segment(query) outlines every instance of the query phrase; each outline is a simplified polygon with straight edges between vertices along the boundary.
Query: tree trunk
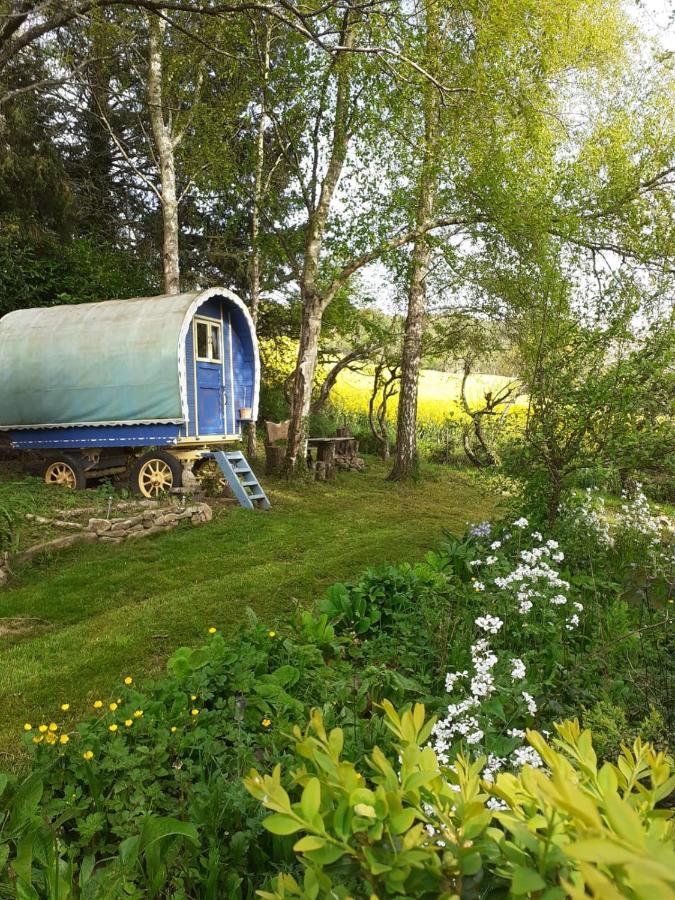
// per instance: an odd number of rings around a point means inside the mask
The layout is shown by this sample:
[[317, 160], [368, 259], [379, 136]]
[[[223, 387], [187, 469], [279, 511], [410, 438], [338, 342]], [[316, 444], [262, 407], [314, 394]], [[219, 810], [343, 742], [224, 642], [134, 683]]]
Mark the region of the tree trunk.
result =
[[303, 309], [297, 365], [292, 396], [292, 413], [289, 426], [286, 461], [285, 467], [287, 475], [291, 475], [304, 464], [307, 454], [308, 425], [314, 376], [318, 357], [318, 344], [321, 327], [321, 318], [323, 311], [319, 300], [315, 299], [313, 304], [303, 303]]
[[300, 292], [303, 311], [297, 362], [295, 373], [285, 467], [286, 476], [290, 476], [305, 464], [313, 381], [316, 369], [322, 317], [330, 298], [322, 297], [317, 285], [323, 241], [332, 202], [344, 165], [350, 136], [348, 126], [351, 104], [350, 61], [348, 49], [354, 45], [355, 28], [351, 20], [351, 12], [348, 7], [344, 14], [341, 45], [346, 49], [341, 51], [335, 65], [337, 76], [335, 108], [333, 114], [331, 147], [326, 173], [322, 181], [317, 204], [309, 216], [300, 284]]
[[[262, 74], [263, 83], [261, 88], [260, 113], [256, 133], [254, 186], [251, 223], [251, 254], [249, 271], [250, 314], [255, 327], [257, 323], [260, 299], [261, 271], [260, 220], [264, 190], [263, 182], [265, 159], [265, 141], [267, 85], [269, 76], [270, 60], [271, 30], [269, 22], [266, 16], [263, 21]], [[248, 427], [247, 442], [248, 453], [254, 458], [257, 454], [257, 427], [255, 421], [251, 421]]]
[[[388, 480], [409, 480], [415, 476], [418, 464], [416, 435], [418, 386], [426, 305], [426, 284], [431, 253], [428, 235], [424, 233], [416, 238], [413, 248], [406, 323], [402, 357], [395, 461]], [[437, 185], [437, 150], [438, 146], [440, 98], [436, 87], [426, 79], [422, 86], [424, 121], [424, 149], [420, 173], [416, 228], [425, 228], [432, 219]], [[438, 13], [433, 0], [425, 0], [426, 47], [427, 64], [433, 66], [438, 56]]]
[[162, 45], [167, 22], [155, 16], [148, 16], [149, 38], [149, 57], [148, 94], [151, 124], [159, 162], [161, 190], [161, 202], [163, 222], [163, 272], [164, 290], [167, 295], [180, 293], [179, 242], [178, 202], [176, 189], [175, 150], [177, 142], [172, 135], [171, 116], [168, 123], [164, 119], [163, 95]]

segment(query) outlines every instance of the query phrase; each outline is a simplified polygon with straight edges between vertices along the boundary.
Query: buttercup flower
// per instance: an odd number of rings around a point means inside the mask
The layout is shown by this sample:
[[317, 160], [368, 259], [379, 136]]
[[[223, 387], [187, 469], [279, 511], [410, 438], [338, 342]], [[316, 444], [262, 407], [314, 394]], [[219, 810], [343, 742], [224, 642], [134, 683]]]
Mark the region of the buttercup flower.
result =
[[134, 711], [133, 716], [135, 718], [139, 718], [143, 716], [143, 711], [142, 709], [138, 709]]
[[196, 708], [192, 708], [194, 709], [191, 709], [191, 715], [194, 716], [198, 716], [200, 711], [200, 710]]
[[34, 737], [33, 735], [32, 741], [34, 744], [38, 744], [42, 742], [43, 738], [40, 734], [40, 736], [35, 735]]
[[55, 744], [57, 739], [56, 736], [53, 732], [48, 732], [46, 735], [46, 742], [50, 744]]
[[118, 704], [115, 702], [111, 702], [109, 705], [109, 707], [110, 711], [114, 711], [118, 708]]
[[97, 700], [93, 703], [93, 707], [96, 709], [101, 709], [103, 705], [103, 703], [101, 700]]
[[196, 701], [197, 699], [197, 695], [191, 695], [191, 699], [192, 701]]
[[268, 728], [271, 724], [271, 720], [267, 718], [264, 718], [261, 723], [264, 728]]
[[126, 719], [124, 723], [127, 728], [132, 726], [133, 722], [133, 719]]
[[268, 633], [268, 635], [270, 638], [274, 638], [276, 635], [276, 631], [272, 630], [271, 629]]
[[24, 731], [26, 731], [27, 732], [32, 730], [32, 725], [29, 723], [25, 723], [23, 727], [24, 727]]
[[218, 631], [217, 630], [215, 627], [211, 627], [208, 629], [208, 633], [213, 635], [214, 634]]
[[170, 731], [171, 733], [175, 733], [176, 731], [176, 726], [171, 726]]
[[64, 745], [69, 742], [69, 738], [67, 734], [61, 734], [59, 738], [59, 743], [63, 745]]
[[55, 722], [51, 722], [49, 726], [49, 730], [50, 732], [54, 732], [58, 730], [58, 726]]
[[62, 711], [68, 711], [70, 708], [70, 704], [68, 703], [63, 703], [60, 708], [61, 708]]
[[118, 730], [118, 725], [115, 723], [113, 723], [107, 727], [110, 729], [108, 730], [114, 733], [115, 732]]
[[48, 730], [48, 726], [45, 724], [40, 724], [38, 728], [38, 730], [42, 733], [46, 732]]
[[83, 753], [83, 758], [85, 761], [89, 761], [93, 759], [94, 755], [93, 751], [89, 750], [88, 750]]
[[131, 685], [133, 682], [133, 678], [130, 676], [126, 676], [124, 679], [124, 684], [127, 685]]

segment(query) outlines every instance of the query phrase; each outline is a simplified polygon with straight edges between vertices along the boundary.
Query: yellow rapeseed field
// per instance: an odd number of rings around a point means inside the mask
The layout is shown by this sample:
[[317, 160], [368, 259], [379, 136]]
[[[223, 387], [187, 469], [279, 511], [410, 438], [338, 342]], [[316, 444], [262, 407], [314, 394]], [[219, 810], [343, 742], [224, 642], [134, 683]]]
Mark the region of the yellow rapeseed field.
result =
[[[418, 418], [420, 422], [428, 424], [441, 424], [453, 419], [461, 421], [464, 417], [460, 402], [460, 396], [462, 376], [433, 370], [422, 370], [420, 380], [418, 406]], [[367, 413], [372, 386], [372, 375], [348, 371], [341, 374], [331, 396], [334, 405], [348, 413]], [[493, 375], [477, 374], [469, 377], [467, 385], [467, 396], [471, 404], [480, 402], [488, 389], [494, 392], [510, 382], [510, 378]], [[396, 415], [396, 398], [393, 398], [387, 416], [393, 421]]]

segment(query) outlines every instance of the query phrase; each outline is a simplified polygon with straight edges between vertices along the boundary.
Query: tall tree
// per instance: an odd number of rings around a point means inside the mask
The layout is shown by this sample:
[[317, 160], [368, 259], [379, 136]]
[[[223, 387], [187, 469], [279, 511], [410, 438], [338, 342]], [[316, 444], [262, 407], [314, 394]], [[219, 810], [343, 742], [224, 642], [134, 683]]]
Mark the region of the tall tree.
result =
[[[423, 138], [417, 189], [416, 228], [421, 232], [413, 243], [410, 269], [407, 312], [401, 367], [395, 462], [389, 478], [394, 481], [413, 477], [417, 462], [416, 438], [417, 426], [417, 398], [427, 294], [427, 280], [431, 258], [430, 237], [426, 230], [433, 220], [438, 181], [441, 96], [438, 87], [428, 78], [422, 81]], [[423, 0], [421, 25], [424, 36], [424, 66], [434, 77], [438, 76], [437, 68], [441, 61], [441, 37], [438, 4], [435, 0]]]

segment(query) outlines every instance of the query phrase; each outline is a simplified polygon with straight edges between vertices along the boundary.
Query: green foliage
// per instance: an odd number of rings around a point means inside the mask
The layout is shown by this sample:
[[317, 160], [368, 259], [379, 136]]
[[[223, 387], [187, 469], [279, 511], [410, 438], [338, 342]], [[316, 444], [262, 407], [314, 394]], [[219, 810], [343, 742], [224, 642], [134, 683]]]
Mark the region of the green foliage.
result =
[[387, 725], [395, 735], [394, 760], [376, 747], [368, 757], [351, 762], [343, 757], [344, 733], [336, 728], [327, 733], [319, 710], [313, 711], [307, 730], [294, 729], [295, 766], [290, 780], [296, 803], [282, 785], [280, 765], [267, 777], [253, 770], [245, 780], [246, 788], [272, 813], [262, 823], [273, 834], [294, 835], [293, 849], [303, 864], [304, 874], [300, 883], [290, 875], [278, 875], [273, 892], [260, 892], [269, 900], [291, 897], [348, 896], [481, 897], [487, 887], [490, 896], [544, 896], [552, 898], [598, 896], [675, 896], [675, 859], [672, 812], [656, 808], [675, 788], [672, 763], [639, 740], [623, 750], [616, 764], [605, 763], [599, 770], [590, 731], [581, 731], [576, 720], [555, 726], [559, 737], [549, 744], [538, 732], [528, 732], [528, 741], [546, 763], [547, 771], [527, 767], [518, 775], [500, 774], [494, 783], [480, 779], [484, 758], [472, 764], [460, 754], [450, 766], [443, 766], [426, 743], [433, 725], [420, 704], [399, 714], [386, 701], [383, 705]]
[[157, 283], [150, 268], [136, 258], [130, 250], [113, 247], [92, 237], [59, 242], [52, 237], [32, 238], [17, 225], [11, 223], [2, 228], [0, 243], [0, 316], [13, 310], [33, 306], [86, 302], [136, 295], [151, 295], [157, 291]]
[[[554, 539], [547, 542], [521, 518], [509, 524], [472, 526], [461, 541], [450, 536], [421, 563], [369, 569], [351, 584], [339, 584], [279, 630], [262, 624], [251, 611], [242, 631], [227, 636], [213, 627], [200, 647], [179, 647], [169, 659], [166, 676], [145, 685], [123, 675], [108, 696], [95, 699], [91, 715], [74, 725], [59, 713], [50, 721], [26, 723], [24, 741], [34, 755], [28, 777], [8, 777], [0, 805], [0, 892], [20, 885], [26, 896], [55, 899], [54, 873], [59, 873], [59, 897], [188, 896], [248, 898], [261, 888], [270, 896], [429, 896], [533, 895], [546, 889], [554, 897], [608, 881], [627, 897], [638, 897], [637, 872], [627, 863], [574, 855], [582, 842], [601, 840], [618, 851], [636, 852], [631, 839], [615, 825], [612, 790], [640, 819], [640, 855], [661, 890], [668, 824], [656, 807], [670, 793], [669, 763], [638, 741], [615, 767], [597, 766], [588, 733], [567, 722], [552, 746], [530, 731], [529, 748], [521, 745], [527, 726], [546, 728], [580, 708], [598, 730], [597, 756], [607, 758], [639, 730], [666, 749], [669, 705], [665, 690], [646, 717], [641, 699], [667, 668], [653, 648], [668, 640], [655, 629], [631, 637], [642, 608], [626, 603], [610, 547], [598, 543], [592, 562], [578, 556], [563, 573], [569, 587], [561, 588], [552, 564], [566, 562]], [[538, 591], [536, 606], [524, 616], [510, 584]], [[474, 723], [452, 730], [465, 700]], [[578, 598], [584, 599], [577, 627], [566, 628]], [[524, 585], [508, 577], [518, 567], [532, 569]], [[274, 815], [263, 819], [257, 800], [262, 798]], [[635, 692], [635, 661], [646, 671]], [[564, 588], [567, 603], [549, 602]], [[484, 621], [487, 609], [501, 624]]]

